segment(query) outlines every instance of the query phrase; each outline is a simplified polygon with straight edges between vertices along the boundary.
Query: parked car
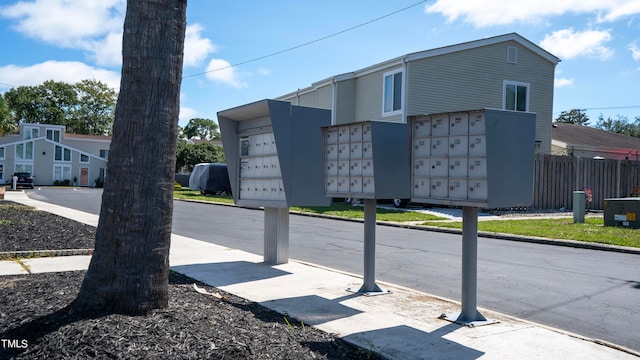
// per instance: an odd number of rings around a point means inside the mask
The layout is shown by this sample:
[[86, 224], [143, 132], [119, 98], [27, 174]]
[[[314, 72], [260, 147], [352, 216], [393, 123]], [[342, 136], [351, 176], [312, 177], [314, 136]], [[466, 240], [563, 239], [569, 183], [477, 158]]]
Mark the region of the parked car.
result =
[[189, 178], [189, 188], [192, 190], [199, 190], [204, 194], [218, 194], [223, 193], [231, 194], [231, 188], [226, 164], [218, 163], [203, 163], [195, 165], [195, 166]]
[[[16, 187], [28, 187], [32, 189], [34, 189], [33, 178], [30, 172], [17, 172], [12, 175], [16, 177], [17, 177], [17, 182]], [[11, 185], [13, 184], [13, 180], [12, 178], [7, 182]]]

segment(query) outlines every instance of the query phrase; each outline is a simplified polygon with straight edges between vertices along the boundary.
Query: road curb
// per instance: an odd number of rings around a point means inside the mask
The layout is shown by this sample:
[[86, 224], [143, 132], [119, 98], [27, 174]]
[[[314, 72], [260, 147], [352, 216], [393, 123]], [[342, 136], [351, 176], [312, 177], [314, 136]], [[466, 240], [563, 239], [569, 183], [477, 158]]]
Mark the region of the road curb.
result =
[[[500, 240], [515, 241], [576, 248], [640, 255], [640, 248], [627, 247], [607, 244], [585, 242], [573, 240], [555, 239], [492, 232], [478, 231], [478, 236]], [[462, 234], [462, 229], [455, 229], [430, 226], [414, 225], [383, 221], [377, 221], [378, 225], [416, 230], [446, 233], [453, 234]], [[332, 219], [337, 220], [364, 223], [363, 219], [353, 219], [335, 216], [295, 211], [290, 211], [290, 214], [302, 216]], [[179, 201], [194, 202], [215, 205], [231, 206], [238, 207], [234, 204], [198, 200], [180, 199], [174, 199]], [[261, 210], [259, 207], [254, 209]]]

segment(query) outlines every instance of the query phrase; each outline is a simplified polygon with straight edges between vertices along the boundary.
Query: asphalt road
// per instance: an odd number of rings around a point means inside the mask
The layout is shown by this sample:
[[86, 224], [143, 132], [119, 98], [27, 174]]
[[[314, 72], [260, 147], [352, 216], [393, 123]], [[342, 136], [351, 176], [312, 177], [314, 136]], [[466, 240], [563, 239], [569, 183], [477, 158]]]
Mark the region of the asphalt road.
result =
[[[478, 238], [478, 306], [616, 344], [640, 351], [640, 256], [636, 255], [484, 238]], [[376, 230], [376, 279], [385, 281], [455, 300], [461, 299], [461, 236], [434, 232], [379, 226]], [[363, 223], [291, 215], [290, 221], [290, 258], [314, 263], [358, 274], [363, 274]], [[176, 201], [174, 205], [173, 233], [255, 253], [263, 254], [263, 212], [259, 210]], [[99, 210], [102, 191], [95, 189], [76, 189], [43, 188], [27, 191], [30, 198], [97, 214]]]

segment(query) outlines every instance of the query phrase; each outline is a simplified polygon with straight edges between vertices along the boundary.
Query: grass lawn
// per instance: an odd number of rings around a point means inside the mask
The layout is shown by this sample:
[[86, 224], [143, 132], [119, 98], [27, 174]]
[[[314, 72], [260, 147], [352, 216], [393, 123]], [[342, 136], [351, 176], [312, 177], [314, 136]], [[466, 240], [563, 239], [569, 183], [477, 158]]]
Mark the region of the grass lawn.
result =
[[[603, 217], [587, 217], [584, 224], [574, 224], [572, 218], [550, 219], [506, 220], [479, 221], [477, 230], [481, 231], [501, 233], [541, 237], [553, 239], [565, 239], [632, 247], [640, 247], [640, 229], [633, 229], [617, 227], [607, 227], [603, 226]], [[462, 229], [462, 222], [427, 222], [420, 225], [454, 228]]]
[[[335, 204], [327, 207], [291, 207], [290, 210], [294, 211], [337, 216], [346, 218], [357, 219], [364, 219], [364, 206], [354, 206], [346, 204]], [[444, 219], [433, 215], [397, 210], [384, 209], [378, 208], [376, 217], [378, 221], [408, 222], [419, 221], [424, 221], [441, 220]], [[186, 189], [176, 189], [174, 191], [174, 198], [181, 199], [228, 203], [233, 204], [233, 198], [230, 196], [204, 195], [197, 191]]]

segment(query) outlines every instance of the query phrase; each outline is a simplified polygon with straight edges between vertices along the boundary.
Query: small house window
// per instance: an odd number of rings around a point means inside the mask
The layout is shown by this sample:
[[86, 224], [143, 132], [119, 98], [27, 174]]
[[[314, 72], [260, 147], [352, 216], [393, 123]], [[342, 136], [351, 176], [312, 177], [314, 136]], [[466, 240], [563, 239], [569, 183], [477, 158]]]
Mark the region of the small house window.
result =
[[512, 46], [508, 46], [507, 49], [507, 63], [517, 64], [517, 48]]
[[56, 142], [60, 142], [60, 130], [56, 129], [47, 129], [46, 132], [46, 138], [49, 140]]
[[24, 130], [23, 139], [28, 140], [26, 139], [31, 139], [39, 137], [39, 128], [35, 127], [25, 127]]
[[529, 84], [525, 83], [513, 82], [505, 81], [503, 87], [503, 109], [507, 110], [520, 111], [529, 111]]
[[383, 79], [383, 115], [394, 115], [400, 113], [402, 110], [403, 90], [402, 92], [403, 86], [402, 82], [403, 78], [403, 74], [401, 70], [394, 72], [389, 72], [384, 74]]
[[0, 159], [4, 159], [5, 157], [5, 149], [4, 147], [0, 147]]
[[16, 144], [15, 146], [15, 158], [18, 160], [33, 160], [33, 142], [27, 142], [25, 143]]
[[80, 163], [89, 163], [89, 156], [85, 154], [80, 154]]
[[57, 161], [61, 161], [70, 162], [71, 160], [71, 150], [60, 146], [55, 146], [55, 151], [54, 160]]

